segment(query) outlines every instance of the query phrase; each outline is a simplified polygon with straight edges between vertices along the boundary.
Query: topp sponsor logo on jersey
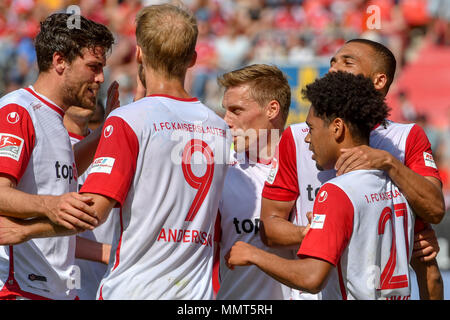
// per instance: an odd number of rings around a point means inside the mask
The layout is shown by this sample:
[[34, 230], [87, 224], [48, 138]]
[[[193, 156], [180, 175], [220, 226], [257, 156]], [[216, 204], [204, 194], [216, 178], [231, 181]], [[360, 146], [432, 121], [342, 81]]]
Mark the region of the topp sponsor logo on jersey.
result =
[[107, 157], [101, 157], [95, 159], [90, 170], [90, 173], [105, 173], [110, 174], [114, 165], [115, 161], [115, 158]]
[[73, 165], [62, 164], [58, 161], [56, 161], [55, 166], [57, 179], [64, 179], [69, 180], [69, 184], [71, 184], [73, 179], [75, 182], [77, 179], [77, 172], [75, 163], [71, 164]]
[[16, 161], [20, 161], [19, 160], [24, 143], [24, 140], [21, 138], [12, 134], [0, 133], [0, 157], [7, 157], [12, 159]]

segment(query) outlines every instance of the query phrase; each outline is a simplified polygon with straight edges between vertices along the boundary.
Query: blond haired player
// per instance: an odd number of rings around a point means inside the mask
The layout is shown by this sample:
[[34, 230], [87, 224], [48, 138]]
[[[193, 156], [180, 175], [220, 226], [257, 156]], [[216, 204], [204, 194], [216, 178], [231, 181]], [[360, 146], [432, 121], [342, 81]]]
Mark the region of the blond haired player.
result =
[[[314, 204], [312, 222], [298, 252], [299, 259], [287, 260], [242, 242], [236, 243], [230, 251], [228, 262], [230, 266], [254, 264], [276, 279], [296, 289], [317, 293], [327, 285], [322, 294], [324, 299], [357, 299], [361, 300], [374, 299], [410, 299], [409, 262], [412, 250], [414, 221], [415, 217], [405, 198], [387, 175], [381, 170], [362, 170], [351, 170], [351, 171], [328, 181], [320, 188]], [[306, 87], [305, 95], [311, 104], [307, 119], [309, 132], [305, 139], [310, 146], [318, 170], [329, 170], [333, 168], [341, 154], [341, 149], [368, 144], [371, 130], [378, 125], [385, 126], [388, 109], [382, 94], [376, 91], [370, 79], [343, 72], [330, 73]]]
[[290, 250], [271, 249], [265, 246], [259, 237], [260, 223], [260, 216], [261, 194], [264, 183], [271, 169], [271, 160], [285, 125], [290, 105], [290, 89], [287, 79], [281, 71], [274, 66], [256, 64], [226, 73], [219, 78], [218, 82], [225, 90], [222, 105], [226, 112], [224, 118], [231, 130], [235, 150], [232, 154], [231, 165], [227, 173], [219, 207], [219, 218], [215, 236], [220, 249], [220, 258], [219, 273], [220, 287], [216, 299], [268, 300], [289, 299], [289, 288], [270, 277], [256, 267], [229, 269], [226, 265], [225, 255], [236, 241], [243, 241], [287, 257], [292, 257]]

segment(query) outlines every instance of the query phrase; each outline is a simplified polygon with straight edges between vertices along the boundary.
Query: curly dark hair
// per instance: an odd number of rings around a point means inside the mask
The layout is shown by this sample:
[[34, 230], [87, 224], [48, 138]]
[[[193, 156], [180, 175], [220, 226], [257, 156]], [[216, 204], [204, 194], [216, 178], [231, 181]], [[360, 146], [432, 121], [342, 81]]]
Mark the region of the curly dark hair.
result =
[[308, 85], [302, 92], [303, 96], [311, 102], [311, 107], [314, 108], [315, 115], [329, 123], [336, 118], [341, 118], [349, 126], [352, 136], [357, 137], [368, 143], [371, 130], [378, 124], [385, 126], [387, 117], [390, 110], [385, 101], [383, 94], [376, 90], [371, 80], [361, 75], [354, 75], [350, 73], [340, 71], [327, 73], [325, 76]]
[[86, 48], [91, 49], [98, 47], [103, 47], [106, 52], [110, 50], [114, 42], [114, 38], [111, 32], [103, 25], [90, 20], [82, 16], [76, 16], [77, 20], [79, 17], [79, 25], [71, 28], [70, 21], [73, 16], [67, 13], [56, 13], [49, 16], [40, 23], [40, 31], [35, 40], [35, 46], [39, 71], [40, 72], [48, 71], [51, 66], [54, 52], [57, 52], [64, 56], [64, 57], [69, 64], [77, 57], [82, 55], [82, 49]]

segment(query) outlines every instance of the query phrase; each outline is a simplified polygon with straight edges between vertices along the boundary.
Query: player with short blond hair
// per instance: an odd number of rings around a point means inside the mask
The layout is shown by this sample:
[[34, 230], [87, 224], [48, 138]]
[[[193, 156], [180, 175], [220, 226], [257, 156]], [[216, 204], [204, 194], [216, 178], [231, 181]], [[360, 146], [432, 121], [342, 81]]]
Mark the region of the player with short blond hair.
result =
[[[238, 299], [253, 300], [262, 300], [289, 299], [289, 288], [271, 278], [254, 266], [249, 268], [237, 268], [231, 271], [226, 265], [226, 254], [236, 241], [243, 241], [286, 257], [291, 257], [290, 250], [265, 247], [259, 236], [261, 194], [264, 183], [271, 168], [270, 160], [275, 153], [275, 149], [283, 130], [289, 109], [291, 92], [286, 76], [277, 67], [261, 64], [256, 64], [226, 73], [218, 79], [219, 84], [223, 86], [225, 90], [222, 104], [225, 111], [225, 120], [233, 133], [235, 150], [232, 154], [231, 164], [225, 179], [225, 184], [219, 207], [219, 219], [217, 223], [216, 237], [220, 250], [219, 280], [220, 286], [216, 298], [222, 300]], [[255, 139], [239, 141], [238, 130], [244, 131], [242, 137], [245, 137], [245, 131], [250, 131], [250, 135], [255, 135]]]

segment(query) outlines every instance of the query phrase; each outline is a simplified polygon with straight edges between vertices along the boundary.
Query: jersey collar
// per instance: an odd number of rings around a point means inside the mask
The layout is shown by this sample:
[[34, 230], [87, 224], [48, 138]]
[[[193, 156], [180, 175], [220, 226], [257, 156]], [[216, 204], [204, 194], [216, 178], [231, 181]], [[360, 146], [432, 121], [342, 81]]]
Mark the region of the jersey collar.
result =
[[64, 110], [55, 104], [53, 103], [45, 97], [44, 96], [37, 93], [32, 86], [30, 86], [26, 88], [23, 88], [46, 105], [56, 112], [63, 118], [65, 113]]

